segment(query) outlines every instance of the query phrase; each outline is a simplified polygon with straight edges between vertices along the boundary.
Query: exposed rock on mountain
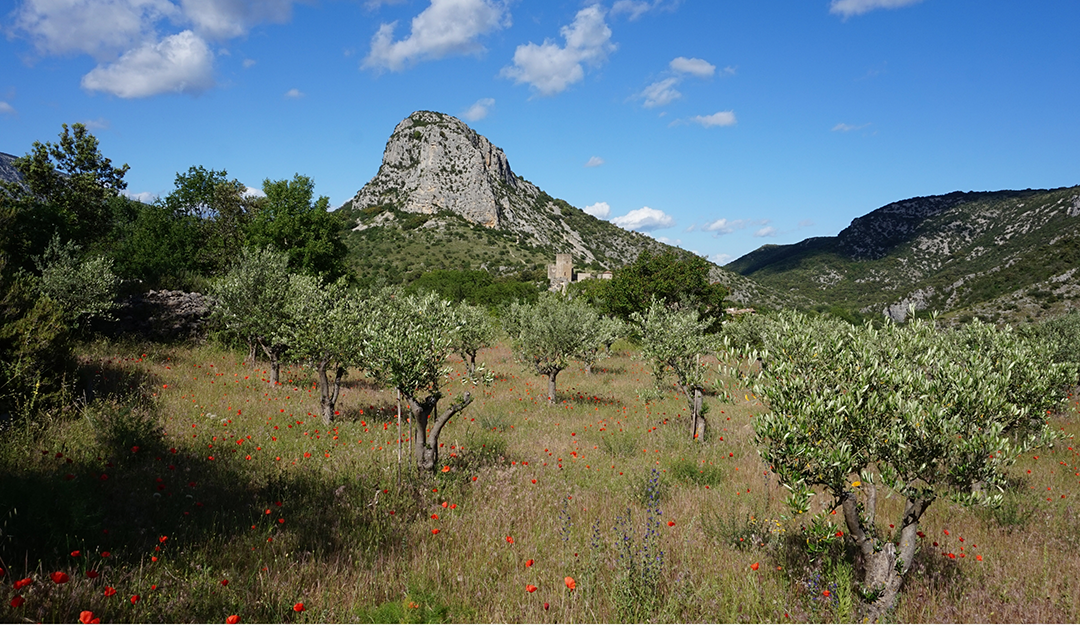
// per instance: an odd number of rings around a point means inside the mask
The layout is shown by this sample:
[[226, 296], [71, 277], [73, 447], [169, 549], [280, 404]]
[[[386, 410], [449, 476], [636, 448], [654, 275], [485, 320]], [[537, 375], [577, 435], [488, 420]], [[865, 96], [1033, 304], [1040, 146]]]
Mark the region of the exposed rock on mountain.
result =
[[1080, 305], [1080, 187], [1058, 189], [949, 194], [894, 202], [855, 220], [835, 237], [820, 237], [785, 246], [765, 246], [728, 264], [727, 268], [778, 289], [903, 321], [910, 306], [960, 317], [975, 316], [993, 320], [1021, 321], [1056, 314]]
[[0, 183], [5, 182], [20, 182], [22, 179], [20, 172], [14, 167], [13, 162], [17, 157], [9, 154], [0, 152]]
[[[365, 245], [377, 255], [405, 248], [418, 250], [403, 269], [408, 273], [474, 266], [477, 260], [481, 267], [498, 274], [543, 267], [558, 253], [572, 253], [576, 266], [592, 271], [615, 269], [636, 259], [643, 249], [658, 253], [669, 250], [686, 256], [689, 252], [668, 246], [646, 235], [624, 230], [553, 197], [513, 172], [504, 152], [457, 118], [437, 112], [417, 111], [398, 124], [388, 140], [379, 172], [342, 208], [356, 219], [354, 248]], [[728, 287], [734, 301], [782, 306], [789, 302], [752, 281], [714, 266], [712, 278]], [[431, 258], [421, 256], [435, 245], [440, 253]]]

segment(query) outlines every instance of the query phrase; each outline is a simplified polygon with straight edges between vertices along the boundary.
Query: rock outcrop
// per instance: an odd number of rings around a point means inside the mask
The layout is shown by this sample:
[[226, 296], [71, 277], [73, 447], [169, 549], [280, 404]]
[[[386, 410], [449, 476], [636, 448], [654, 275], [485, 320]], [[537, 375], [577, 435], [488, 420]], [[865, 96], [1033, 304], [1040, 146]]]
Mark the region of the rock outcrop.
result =
[[14, 166], [13, 162], [17, 157], [9, 154], [0, 152], [0, 183], [7, 182], [13, 182], [17, 183], [22, 181], [22, 175]]

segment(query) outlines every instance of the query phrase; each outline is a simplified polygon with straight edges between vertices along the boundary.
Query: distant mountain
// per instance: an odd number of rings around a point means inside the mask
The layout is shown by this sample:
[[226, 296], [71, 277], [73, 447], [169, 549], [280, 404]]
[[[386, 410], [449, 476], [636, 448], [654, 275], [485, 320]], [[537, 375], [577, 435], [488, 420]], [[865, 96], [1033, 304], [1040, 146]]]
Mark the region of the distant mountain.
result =
[[17, 157], [9, 154], [0, 152], [0, 182], [21, 182], [22, 178], [21, 173], [14, 167], [13, 162]]
[[942, 313], [948, 318], [978, 317], [998, 321], [1028, 321], [1080, 307], [1080, 186], [1047, 190], [953, 193], [946, 195], [914, 198], [889, 204], [855, 220], [835, 237], [816, 237], [791, 245], [767, 245], [729, 263], [726, 268], [778, 290], [873, 314], [884, 314], [899, 320], [905, 319], [908, 307]]
[[[459, 119], [437, 112], [417, 111], [398, 124], [388, 140], [378, 173], [339, 210], [356, 224], [348, 240], [361, 275], [377, 274], [387, 282], [412, 278], [432, 269], [484, 268], [498, 275], [530, 271], [545, 271], [557, 253], [572, 253], [576, 267], [585, 271], [615, 269], [631, 262], [645, 249], [657, 254], [669, 250], [681, 255], [691, 254], [642, 234], [626, 230], [592, 216], [562, 200], [556, 199], [512, 171], [505, 153]], [[733, 301], [778, 307], [788, 304], [784, 297], [714, 265], [710, 277], [728, 286]]]

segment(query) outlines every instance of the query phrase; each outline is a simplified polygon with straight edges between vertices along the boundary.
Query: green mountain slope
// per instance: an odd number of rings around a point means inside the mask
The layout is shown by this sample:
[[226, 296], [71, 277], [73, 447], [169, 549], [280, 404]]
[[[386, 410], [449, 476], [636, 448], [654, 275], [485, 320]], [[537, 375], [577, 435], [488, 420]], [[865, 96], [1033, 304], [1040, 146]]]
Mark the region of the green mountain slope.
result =
[[942, 313], [948, 318], [980, 317], [991, 320], [1024, 321], [1057, 314], [1080, 304], [1080, 186], [1060, 189], [951, 194], [905, 200], [888, 205], [857, 219], [835, 237], [817, 237], [790, 245], [762, 247], [728, 264], [726, 268], [771, 287], [867, 313], [884, 314], [903, 320], [908, 307]]

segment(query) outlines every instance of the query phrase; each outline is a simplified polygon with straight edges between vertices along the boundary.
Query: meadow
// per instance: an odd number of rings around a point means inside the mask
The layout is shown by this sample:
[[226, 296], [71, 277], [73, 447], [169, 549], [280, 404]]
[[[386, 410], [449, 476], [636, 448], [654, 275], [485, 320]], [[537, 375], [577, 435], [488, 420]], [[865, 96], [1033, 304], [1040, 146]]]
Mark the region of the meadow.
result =
[[[0, 432], [0, 621], [75, 621], [84, 610], [106, 622], [827, 622], [857, 619], [853, 567], [823, 500], [807, 514], [792, 517], [783, 501], [786, 494], [754, 449], [751, 419], [767, 409], [749, 391], [731, 388], [731, 401], [708, 396], [709, 437], [703, 444], [690, 439], [685, 400], [671, 392], [646, 402], [653, 379], [635, 347], [622, 342], [589, 374], [577, 367], [560, 374], [558, 404], [547, 405], [547, 382], [515, 361], [505, 344], [480, 352], [496, 379], [489, 387], [470, 385], [456, 356], [447, 402], [469, 390], [476, 400], [443, 431], [438, 472], [419, 476], [410, 455], [407, 426], [399, 435], [395, 395], [352, 370], [331, 426], [321, 424], [312, 370], [286, 366], [279, 386], [269, 386], [266, 363], [243, 362], [244, 354], [213, 346], [84, 344], [80, 388], [93, 389], [83, 407]], [[1079, 406], [1074, 397], [1066, 412], [1050, 417], [1068, 436], [1053, 446], [1017, 460], [1003, 506], [994, 510], [967, 509], [944, 499], [933, 504], [920, 525], [924, 538], [892, 619], [907, 622], [1080, 622], [1080, 460], [1074, 446]], [[894, 518], [903, 503], [894, 497], [878, 502], [879, 518]], [[813, 514], [833, 524], [813, 529]]]

